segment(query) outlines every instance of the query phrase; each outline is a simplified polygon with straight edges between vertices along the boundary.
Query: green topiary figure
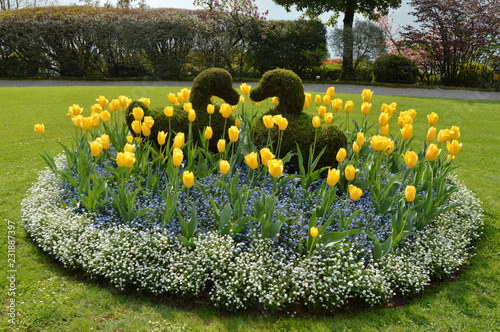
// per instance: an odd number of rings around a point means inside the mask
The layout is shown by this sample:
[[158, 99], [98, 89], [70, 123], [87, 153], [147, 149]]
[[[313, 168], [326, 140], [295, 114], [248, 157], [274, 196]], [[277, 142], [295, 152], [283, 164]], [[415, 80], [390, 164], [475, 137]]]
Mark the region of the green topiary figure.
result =
[[[302, 82], [296, 74], [289, 70], [277, 69], [265, 73], [262, 78], [258, 86], [251, 90], [250, 94], [250, 98], [255, 101], [260, 101], [270, 97], [278, 96], [279, 100], [279, 105], [264, 115], [275, 115], [280, 114], [288, 120], [288, 128], [284, 131], [280, 154], [277, 158], [281, 158], [291, 151], [296, 151], [296, 145], [298, 144], [306, 162], [308, 159], [310, 147], [314, 144], [315, 130], [312, 125], [312, 115], [303, 112], [304, 99], [305, 97]], [[316, 146], [316, 154], [326, 146], [325, 152], [319, 162], [318, 167], [327, 166], [332, 166], [336, 167], [337, 162], [335, 157], [339, 149], [347, 146], [347, 137], [341, 129], [333, 125], [323, 125], [319, 130]], [[261, 116], [253, 125], [255, 145], [260, 149], [266, 146], [268, 139], [269, 130], [264, 125]], [[275, 125], [270, 131], [273, 142], [277, 142], [279, 129]], [[298, 159], [293, 157], [292, 164], [297, 165]]]
[[[211, 97], [216, 96], [222, 99], [227, 103], [231, 105], [236, 105], [239, 101], [239, 94], [232, 86], [232, 77], [226, 70], [218, 68], [210, 68], [200, 73], [193, 81], [193, 85], [191, 91], [190, 100], [193, 108], [196, 112], [196, 119], [193, 123], [193, 141], [198, 142], [200, 138], [199, 133], [203, 133], [205, 128], [209, 123], [209, 115], [207, 112], [207, 105], [211, 103]], [[150, 109], [143, 103], [139, 101], [134, 101], [129, 106], [126, 113], [126, 121], [130, 131], [136, 136], [145, 137], [141, 134], [135, 134], [132, 127], [132, 123], [134, 119], [132, 112], [134, 107], [141, 107], [144, 111], [144, 116], [152, 116], [154, 120], [154, 124], [151, 130], [150, 140], [157, 144], [157, 136], [159, 131], [169, 132], [170, 127], [174, 133], [183, 132], [187, 136], [189, 123], [188, 118], [188, 114], [181, 106], [175, 106], [173, 116], [169, 118], [164, 114], [163, 108], [157, 109]], [[211, 117], [211, 125], [213, 132], [213, 137], [210, 141], [210, 149], [215, 152], [218, 139], [222, 137], [224, 128], [225, 120], [219, 112], [219, 106], [216, 104], [214, 113]], [[234, 119], [231, 115], [227, 120], [226, 131], [229, 126], [234, 125]], [[171, 140], [173, 137], [167, 138]]]

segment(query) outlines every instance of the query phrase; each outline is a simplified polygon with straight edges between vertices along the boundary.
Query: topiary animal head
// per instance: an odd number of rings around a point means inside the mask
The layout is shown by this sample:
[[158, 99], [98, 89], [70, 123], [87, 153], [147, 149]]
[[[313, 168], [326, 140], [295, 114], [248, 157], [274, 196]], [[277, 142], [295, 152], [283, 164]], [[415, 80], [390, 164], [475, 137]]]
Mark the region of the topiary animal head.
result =
[[257, 86], [250, 91], [250, 98], [254, 101], [258, 102], [270, 97], [279, 97], [279, 105], [277, 106], [275, 111], [284, 115], [289, 114], [293, 114], [297, 115], [302, 112], [304, 103], [304, 91], [301, 79], [292, 70], [279, 69], [276, 69], [265, 72], [258, 86]]
[[232, 77], [228, 71], [220, 68], [209, 68], [200, 73], [193, 81], [190, 98], [194, 109], [198, 111], [206, 110], [206, 106], [211, 103], [211, 97], [216, 96], [222, 99], [227, 103], [235, 106], [239, 101], [239, 94], [233, 87]]

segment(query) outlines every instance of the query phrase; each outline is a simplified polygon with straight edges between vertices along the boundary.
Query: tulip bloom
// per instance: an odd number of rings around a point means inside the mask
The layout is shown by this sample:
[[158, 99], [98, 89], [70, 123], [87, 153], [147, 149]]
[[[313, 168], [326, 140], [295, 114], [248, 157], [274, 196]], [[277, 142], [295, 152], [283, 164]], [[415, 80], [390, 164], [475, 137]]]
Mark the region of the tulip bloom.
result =
[[342, 99], [337, 98], [332, 101], [332, 107], [334, 111], [334, 112], [338, 112], [342, 107], [343, 102]]
[[331, 124], [332, 123], [334, 118], [332, 113], [329, 112], [324, 115], [324, 119], [327, 124]]
[[152, 116], [145, 116], [143, 121], [145, 125], [149, 128], [153, 128], [152, 127], [154, 124], [154, 120]]
[[215, 106], [212, 104], [208, 104], [207, 107], [207, 113], [209, 114], [213, 114], [215, 110]]
[[234, 125], [239, 129], [241, 126], [241, 120], [240, 118], [236, 118], [235, 120], [235, 124]]
[[427, 133], [426, 140], [429, 142], [435, 141], [434, 140], [436, 136], [436, 128], [434, 127], [430, 127]]
[[323, 97], [323, 101], [324, 105], [330, 105], [331, 101], [331, 96], [330, 96], [327, 94], [326, 93]]
[[283, 172], [284, 169], [283, 160], [273, 159], [268, 161], [268, 165], [269, 173], [275, 178], [279, 177]]
[[365, 137], [363, 132], [358, 132], [356, 137], [356, 141], [357, 145], [361, 147], [363, 145], [365, 141]]
[[116, 161], [118, 166], [121, 167], [127, 167], [129, 168], [133, 166], [136, 160], [135, 158], [135, 154], [130, 152], [119, 152], [117, 155]]
[[405, 193], [405, 197], [408, 202], [412, 202], [415, 200], [416, 196], [416, 190], [415, 186], [411, 185], [407, 186], [404, 193]]
[[408, 140], [413, 136], [413, 126], [410, 124], [405, 124], [403, 128], [400, 130], [403, 139]]
[[126, 143], [124, 147], [124, 152], [134, 153], [134, 149], [135, 149], [134, 145], [127, 143]]
[[379, 135], [382, 136], [387, 136], [390, 128], [389, 125], [385, 125], [380, 128]]
[[101, 154], [103, 150], [103, 147], [100, 141], [94, 140], [96, 141], [90, 142], [90, 149], [92, 156], [97, 157]]
[[135, 107], [132, 109], [132, 113], [134, 117], [134, 120], [139, 121], [141, 121], [143, 119], [144, 115], [144, 110], [140, 107]]
[[257, 169], [258, 167], [258, 154], [255, 152], [251, 152], [244, 157], [245, 163], [252, 169]]
[[186, 88], [182, 88], [184, 89], [181, 89], [181, 91], [183, 95], [184, 99], [189, 99], [190, 97], [191, 90]]
[[352, 181], [355, 177], [356, 173], [358, 170], [352, 165], [347, 165], [344, 172], [345, 172], [345, 176], [348, 181]]
[[205, 139], [209, 140], [210, 139], [212, 138], [213, 134], [213, 132], [212, 127], [208, 126], [205, 129], [204, 135]]
[[160, 131], [159, 133], [158, 131], [157, 140], [159, 145], [162, 146], [165, 144], [167, 135], [164, 131]]
[[174, 138], [173, 145], [174, 148], [181, 148], [185, 143], [185, 137], [184, 133], [180, 132], [179, 134], [178, 132]]
[[459, 143], [458, 140], [453, 140], [452, 142], [448, 141], [447, 144], [447, 149], [449, 154], [453, 156], [455, 156], [460, 150], [462, 146], [462, 143]]
[[189, 112], [192, 108], [193, 110], [192, 104], [193, 103], [184, 103], [183, 105], [183, 109], [187, 112]]
[[100, 136], [101, 142], [101, 144], [104, 149], [109, 149], [110, 145], [110, 139], [109, 135], [105, 134], [103, 134]]
[[433, 112], [427, 115], [428, 122], [430, 126], [434, 126], [437, 122], [439, 118], [439, 115], [437, 113]]
[[170, 117], [172, 117], [174, 112], [174, 108], [172, 106], [168, 106], [164, 108], [164, 112], [165, 116]]
[[346, 149], [344, 148], [340, 148], [337, 153], [336, 158], [336, 160], [340, 163], [344, 161], [346, 157], [347, 153]]
[[354, 102], [350, 100], [345, 103], [344, 108], [345, 112], [348, 113], [352, 110], [354, 106]]
[[353, 142], [352, 148], [354, 153], [359, 153], [359, 152], [361, 148], [362, 147], [358, 145], [357, 142]]
[[373, 91], [369, 89], [364, 89], [361, 94], [363, 102], [369, 102], [371, 100], [373, 93]]
[[407, 167], [413, 168], [417, 164], [418, 160], [418, 154], [413, 151], [407, 151], [402, 155], [403, 157]]
[[223, 139], [219, 139], [218, 143], [217, 144], [217, 148], [219, 153], [221, 153], [225, 152], [226, 145], [226, 141]]
[[147, 137], [151, 135], [151, 129], [145, 124], [147, 123], [142, 123], [141, 126], [141, 130], [143, 135]]
[[379, 118], [379, 124], [380, 126], [384, 126], [388, 124], [389, 118], [389, 114], [387, 113], [380, 113]]
[[232, 126], [228, 129], [228, 133], [230, 141], [233, 142], [233, 143], [238, 141], [239, 137], [240, 130], [235, 126]]
[[363, 102], [361, 106], [361, 111], [364, 115], [368, 115], [370, 113], [372, 104], [368, 102]]
[[95, 113], [94, 114], [90, 116], [90, 121], [91, 119], [92, 126], [97, 127], [99, 125], [100, 119], [99, 114]]
[[34, 129], [38, 134], [43, 135], [45, 133], [45, 129], [44, 124], [35, 124], [34, 127]]
[[110, 112], [106, 110], [103, 111], [99, 114], [101, 115], [99, 115], [102, 121], [107, 122], [110, 120], [111, 116]]
[[168, 96], [168, 101], [172, 104], [176, 105], [179, 104], [177, 98], [175, 94], [171, 93], [169, 93]]
[[219, 112], [221, 113], [224, 118], [229, 118], [232, 113], [232, 109], [230, 105], [226, 103], [222, 103], [224, 104], [221, 104]]
[[268, 166], [268, 162], [276, 157], [275, 156], [274, 153], [273, 155], [269, 148], [264, 148], [260, 150], [260, 153], [261, 161], [264, 166]]
[[322, 100], [321, 96], [318, 94], [316, 95], [315, 96], [315, 104], [318, 106], [321, 104]]
[[103, 95], [99, 96], [97, 100], [96, 100], [102, 108], [106, 106], [108, 104], [108, 100], [103, 96], [101, 96]]
[[286, 129], [288, 126], [288, 120], [286, 118], [282, 117], [279, 119], [278, 126], [281, 131], [287, 130]]
[[176, 96], [178, 104], [183, 103], [185, 99], [184, 94], [182, 92], [178, 92]]
[[328, 185], [333, 187], [334, 186], [337, 184], [340, 178], [340, 170], [336, 169], [329, 169], [328, 171], [327, 180], [326, 180]]
[[334, 97], [335, 93], [335, 88], [333, 87], [328, 87], [326, 93], [326, 95], [328, 95], [332, 98]]
[[427, 149], [426, 154], [425, 156], [428, 161], [435, 161], [440, 153], [441, 151], [436, 144], [430, 144], [428, 148]]
[[183, 172], [183, 183], [187, 188], [191, 188], [194, 184], [195, 180], [194, 173], [190, 171], [187, 170]]
[[279, 105], [279, 98], [275, 96], [276, 97], [272, 97], [272, 103], [277, 106]]
[[362, 195], [363, 193], [362, 189], [359, 188], [351, 184], [352, 185], [349, 185], [348, 189], [350, 196], [350, 197], [353, 201], [357, 201]]
[[182, 150], [178, 148], [174, 148], [172, 153], [172, 157], [173, 165], [175, 166], [179, 166], [182, 164], [183, 158], [183, 152]]
[[272, 115], [264, 115], [262, 119], [265, 127], [268, 129], [269, 129], [273, 128], [275, 123]]
[[93, 104], [95, 105], [91, 106], [91, 113], [94, 114], [100, 114], [103, 110], [101, 106], [99, 105], [101, 104]]
[[310, 233], [311, 237], [315, 238], [319, 235], [319, 231], [317, 227], [311, 227], [310, 229]]
[[81, 120], [81, 128], [87, 131], [91, 129], [92, 125], [93, 125], [92, 120], [90, 117], [83, 117]]
[[190, 122], [194, 122], [196, 118], [196, 113], [194, 109], [190, 109], [188, 112], [188, 119]]
[[456, 126], [452, 126], [450, 129], [450, 139], [453, 140], [458, 140], [460, 137], [460, 128]]
[[150, 107], [151, 105], [151, 103], [150, 98], [142, 98], [138, 99], [138, 100], [143, 103], [147, 106]]
[[327, 110], [325, 106], [321, 106], [317, 107], [318, 116], [323, 117], [324, 117], [325, 114]]
[[319, 128], [321, 124], [321, 121], [319, 116], [314, 116], [312, 119], [312, 124], [314, 128]]
[[230, 165], [228, 161], [226, 160], [220, 160], [219, 165], [219, 169], [220, 173], [224, 175], [225, 174], [230, 170]]
[[443, 143], [447, 141], [451, 140], [451, 131], [448, 129], [443, 129], [438, 132], [438, 137], [437, 139], [439, 143]]
[[240, 89], [244, 95], [248, 95], [251, 89], [251, 86], [246, 83], [244, 83], [240, 85]]
[[385, 151], [390, 147], [392, 140], [384, 136], [374, 135], [376, 136], [372, 136], [371, 141], [370, 141], [372, 149], [376, 151]]

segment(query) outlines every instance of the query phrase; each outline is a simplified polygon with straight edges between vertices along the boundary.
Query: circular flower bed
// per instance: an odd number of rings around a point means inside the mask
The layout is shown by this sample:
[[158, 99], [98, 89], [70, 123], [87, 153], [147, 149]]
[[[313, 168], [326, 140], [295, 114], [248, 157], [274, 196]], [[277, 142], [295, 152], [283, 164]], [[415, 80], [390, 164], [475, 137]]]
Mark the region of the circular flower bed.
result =
[[[108, 103], [100, 98], [88, 120], [80, 115], [81, 109], [73, 104], [69, 113], [75, 125], [81, 128], [74, 148], [66, 148], [63, 154], [55, 158], [45, 157], [50, 168], [43, 171], [23, 202], [22, 211], [27, 231], [39, 246], [66, 266], [83, 270], [94, 276], [104, 277], [119, 288], [134, 287], [158, 294], [205, 297], [216, 306], [230, 311], [252, 307], [279, 308], [295, 304], [304, 304], [312, 310], [333, 310], [357, 298], [371, 305], [384, 303], [397, 295], [408, 295], [421, 291], [432, 279], [451, 274], [468, 259], [471, 242], [479, 236], [482, 220], [480, 204], [474, 195], [449, 174], [454, 157], [460, 149], [458, 127], [441, 131], [435, 145], [432, 127], [422, 150], [415, 153], [411, 148], [413, 110], [400, 113], [401, 135], [389, 139], [383, 129], [395, 111], [395, 105], [383, 107], [379, 119], [380, 131], [370, 136], [366, 117], [361, 124], [354, 123], [355, 132], [349, 133], [349, 148], [338, 150], [336, 168], [315, 168], [321, 154], [312, 147], [309, 160], [303, 161], [299, 149], [299, 172], [286, 172], [292, 153], [279, 152], [280, 142], [270, 142], [269, 147], [256, 152], [251, 142], [251, 122], [248, 109], [239, 120], [241, 126], [228, 126], [228, 144], [221, 145], [218, 153], [210, 153], [206, 147], [192, 145], [192, 133], [160, 133], [168, 139], [158, 137], [159, 146], [151, 145], [147, 139], [133, 143], [126, 127], [117, 114], [131, 102], [126, 97]], [[148, 137], [148, 125], [155, 125], [135, 111], [142, 135]], [[447, 158], [440, 157], [439, 144], [446, 144], [449, 154]], [[432, 126], [437, 121], [436, 114], [428, 116]], [[310, 130], [319, 126], [315, 117]], [[278, 126], [283, 120], [277, 116], [274, 120]], [[365, 104], [370, 100], [364, 91]]]

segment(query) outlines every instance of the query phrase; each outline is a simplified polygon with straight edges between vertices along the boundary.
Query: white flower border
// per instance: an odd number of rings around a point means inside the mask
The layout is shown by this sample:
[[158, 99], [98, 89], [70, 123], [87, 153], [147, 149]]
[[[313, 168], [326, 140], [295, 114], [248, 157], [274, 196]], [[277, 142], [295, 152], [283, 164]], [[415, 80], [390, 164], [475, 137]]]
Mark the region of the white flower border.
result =
[[[363, 256], [354, 249], [341, 243], [327, 250], [316, 250], [312, 258], [298, 257], [285, 259], [284, 254], [272, 248], [266, 240], [257, 241], [247, 250], [241, 250], [231, 237], [213, 233], [197, 238], [195, 249], [191, 251], [160, 231], [148, 232], [138, 231], [124, 227], [115, 227], [105, 230], [100, 230], [88, 225], [85, 217], [55, 204], [55, 197], [59, 197], [58, 175], [47, 169], [40, 172], [37, 182], [32, 186], [22, 204], [22, 217], [27, 231], [38, 246], [69, 268], [81, 269], [93, 276], [104, 277], [120, 289], [131, 286], [157, 294], [167, 293], [182, 296], [199, 296], [208, 292], [208, 299], [216, 306], [228, 310], [239, 310], [257, 305], [266, 308], [281, 308], [291, 304], [303, 303], [312, 309], [333, 310], [355, 298], [360, 298], [372, 305], [385, 303], [396, 295], [408, 295], [421, 291], [433, 279], [451, 274], [470, 258], [472, 241], [479, 238], [483, 224], [482, 211], [479, 200], [464, 186], [456, 180], [460, 188], [452, 197], [452, 202], [459, 202], [463, 205], [442, 215], [423, 231], [416, 233], [412, 241], [406, 241], [397, 248], [397, 254], [390, 254], [378, 262], [363, 263], [358, 257]], [[58, 162], [61, 166], [64, 162], [61, 157]]]

